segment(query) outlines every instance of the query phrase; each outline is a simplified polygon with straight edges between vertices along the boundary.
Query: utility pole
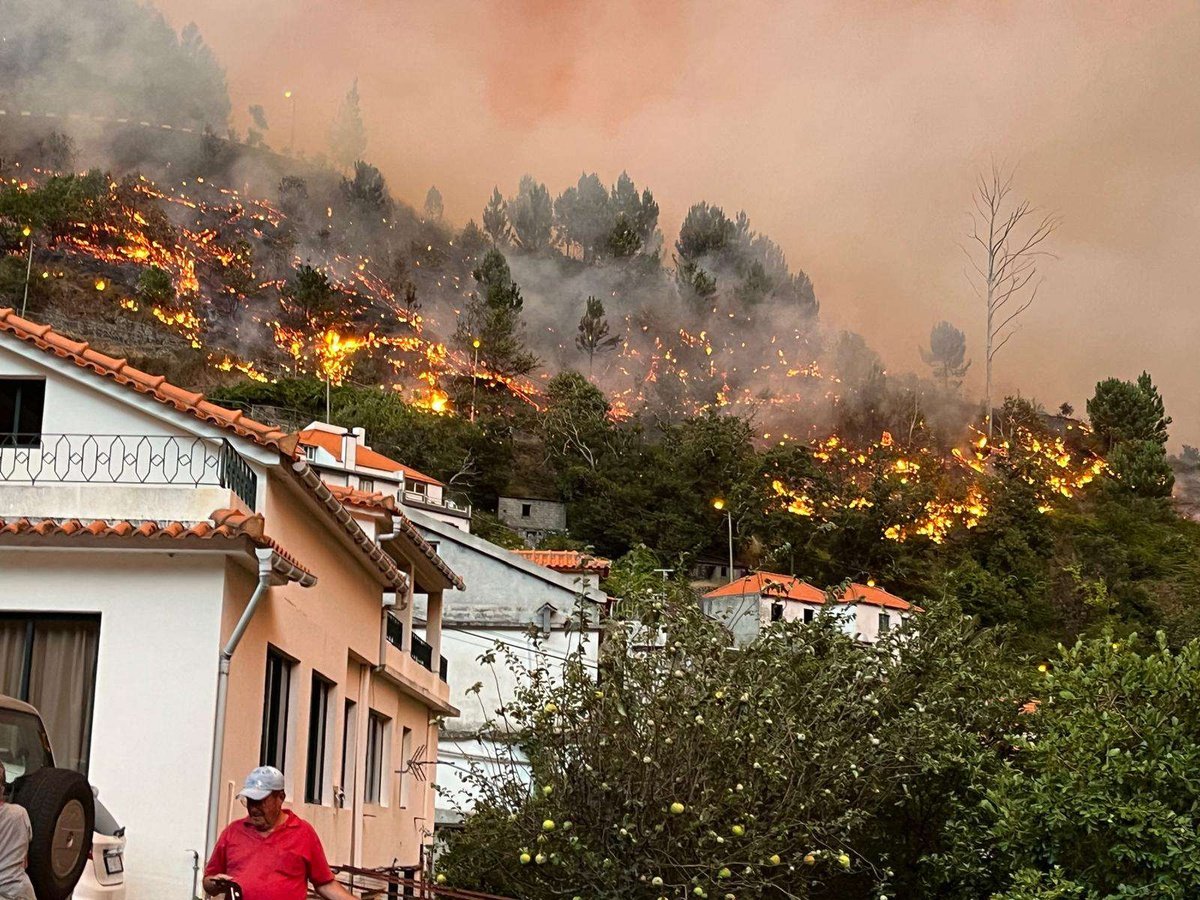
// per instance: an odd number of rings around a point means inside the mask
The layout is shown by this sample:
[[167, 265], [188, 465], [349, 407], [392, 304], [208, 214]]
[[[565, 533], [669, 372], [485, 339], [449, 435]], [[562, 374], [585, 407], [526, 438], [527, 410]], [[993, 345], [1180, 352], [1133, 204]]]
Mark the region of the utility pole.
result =
[[729, 565], [728, 569], [729, 579], [729, 583], [733, 583], [734, 579], [734, 565], [732, 521], [731, 510], [727, 509], [725, 500], [721, 498], [713, 499], [712, 505], [716, 510], [725, 512], [728, 526], [728, 554]]
[[474, 353], [472, 371], [472, 392], [471, 407], [469, 421], [474, 423], [476, 412], [476, 398], [477, 378], [478, 360], [480, 344], [480, 340], [476, 337], [473, 342]]
[[25, 318], [28, 298], [30, 280], [33, 255], [34, 242], [31, 228], [27, 226], [21, 232], [27, 238], [29, 242], [27, 269], [24, 287], [24, 293], [21, 311], [22, 318]]
[[295, 157], [295, 137], [296, 115], [296, 99], [293, 91], [289, 89], [284, 91], [284, 98], [291, 101], [291, 119], [290, 132], [289, 153]]

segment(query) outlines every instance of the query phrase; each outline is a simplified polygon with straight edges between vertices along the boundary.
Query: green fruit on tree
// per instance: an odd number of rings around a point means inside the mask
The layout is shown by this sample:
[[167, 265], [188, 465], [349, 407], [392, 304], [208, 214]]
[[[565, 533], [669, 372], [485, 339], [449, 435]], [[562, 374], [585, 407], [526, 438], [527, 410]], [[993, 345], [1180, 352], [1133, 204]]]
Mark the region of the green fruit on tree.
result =
[[542, 826], [543, 830], [547, 832], [552, 831], [556, 828], [555, 823], [552, 819], [547, 819], [543, 821]]
[[654, 886], [661, 886], [663, 883], [663, 879], [659, 876], [654, 876], [651, 880], [651, 884]]
[[809, 853], [804, 856], [803, 861], [805, 864], [810, 866], [815, 865], [816, 859], [812, 853]]
[[718, 873], [718, 877], [723, 879], [731, 877], [731, 872], [729, 868], [723, 866]]
[[773, 865], [779, 865], [781, 862], [781, 857], [777, 854], [772, 854], [769, 858], [769, 862]]
[[685, 807], [683, 803], [677, 801], [670, 804], [670, 812], [675, 815], [681, 814], [685, 811]]
[[538, 853], [534, 859], [536, 864], [540, 865], [545, 863], [547, 858], [544, 854]]
[[545, 796], [549, 796], [553, 790], [553, 786], [548, 784], [542, 787], [542, 791]]
[[735, 837], [739, 837], [743, 836], [745, 832], [745, 828], [740, 824], [736, 824], [731, 827], [731, 832]]
[[443, 873], [439, 873], [435, 880], [437, 884], [446, 884], [446, 877]]
[[840, 865], [844, 868], [849, 868], [851, 861], [850, 857], [845, 853], [843, 853], [838, 856], [838, 861]]
[[521, 864], [528, 864], [532, 859], [531, 855], [527, 852], [522, 852], [520, 855], [520, 860]]

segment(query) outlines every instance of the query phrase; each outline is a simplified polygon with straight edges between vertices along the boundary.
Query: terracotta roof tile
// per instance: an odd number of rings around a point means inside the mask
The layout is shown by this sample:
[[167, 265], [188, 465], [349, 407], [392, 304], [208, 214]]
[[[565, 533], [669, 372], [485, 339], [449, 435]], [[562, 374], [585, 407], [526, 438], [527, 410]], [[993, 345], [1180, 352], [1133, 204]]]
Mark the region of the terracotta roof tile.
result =
[[[440, 486], [445, 484], [411, 467], [390, 458], [366, 446], [359, 446], [355, 452], [357, 463], [361, 466], [382, 471], [402, 473], [407, 480]], [[342, 463], [342, 436], [331, 432], [317, 429], [306, 429], [297, 433], [298, 444], [321, 447], [338, 461]]]
[[336, 500], [344, 505], [385, 513], [391, 516], [395, 529], [403, 534], [417, 550], [429, 559], [448, 581], [460, 590], [464, 588], [464, 582], [444, 561], [407, 516], [403, 515], [394, 497], [378, 492], [371, 493], [340, 485], [324, 484]]
[[264, 446], [279, 450], [290, 456], [294, 453], [295, 440], [278, 428], [249, 419], [242, 412], [226, 408], [205, 400], [203, 394], [193, 392], [167, 382], [164, 376], [150, 374], [128, 365], [126, 360], [111, 357], [91, 349], [86, 342], [79, 342], [55, 331], [49, 325], [40, 325], [18, 316], [12, 308], [0, 308], [0, 334], [7, 334], [63, 359], [69, 360], [80, 366], [199, 419], [229, 430]]
[[398, 509], [398, 505], [394, 497], [380, 492], [367, 492], [354, 488], [326, 483], [326, 486], [338, 501], [343, 504], [382, 512], [395, 513]]
[[84, 521], [76, 518], [0, 518], [0, 537], [30, 535], [44, 538], [61, 537], [82, 538], [142, 538], [154, 541], [225, 540], [247, 539], [253, 546], [272, 550], [303, 574], [311, 577], [312, 573], [276, 542], [265, 534], [265, 523], [261, 514], [249, 514], [233, 509], [220, 509], [213, 512], [208, 521], [192, 522], [144, 520], [118, 520], [96, 519]]
[[556, 571], [569, 573], [594, 572], [606, 578], [611, 566], [610, 560], [576, 551], [514, 550], [513, 552], [536, 564]]
[[710, 598], [759, 594], [819, 604], [825, 603], [825, 592], [794, 576], [768, 572], [754, 572], [749, 575], [708, 592], [705, 596]]
[[[704, 595], [708, 598], [759, 594], [768, 597], [781, 597], [821, 605], [826, 601], [826, 593], [806, 582], [793, 576], [767, 572], [754, 572], [727, 585], [720, 586]], [[920, 608], [878, 587], [852, 583], [838, 600], [843, 603], [859, 603], [904, 611], [922, 611]]]

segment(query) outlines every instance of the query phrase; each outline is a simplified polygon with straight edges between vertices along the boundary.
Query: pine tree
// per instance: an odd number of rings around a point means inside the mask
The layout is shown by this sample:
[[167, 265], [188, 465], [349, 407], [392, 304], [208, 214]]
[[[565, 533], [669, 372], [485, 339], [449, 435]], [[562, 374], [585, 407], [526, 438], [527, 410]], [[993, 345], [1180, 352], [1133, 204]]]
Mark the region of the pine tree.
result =
[[922, 359], [932, 368], [934, 377], [938, 379], [944, 388], [949, 388], [953, 382], [955, 388], [959, 387], [962, 379], [970, 367], [971, 361], [965, 360], [966, 342], [964, 333], [946, 321], [941, 321], [931, 329], [929, 350], [921, 349]]
[[490, 372], [507, 377], [526, 375], [538, 366], [540, 360], [526, 348], [521, 317], [523, 301], [519, 286], [514, 282], [504, 254], [494, 248], [487, 252], [473, 276], [478, 285], [459, 320], [454, 341], [465, 354], [477, 353], [481, 364]]
[[482, 214], [483, 228], [490, 238], [494, 246], [499, 247], [507, 244], [511, 235], [511, 228], [508, 218], [507, 205], [497, 186]]
[[530, 251], [538, 251], [548, 246], [553, 222], [553, 207], [549, 193], [545, 185], [538, 182], [530, 175], [524, 175], [521, 180], [517, 196], [510, 202], [509, 207], [513, 233], [521, 247]]
[[330, 146], [333, 159], [344, 169], [348, 169], [361, 159], [367, 146], [367, 139], [361, 114], [360, 101], [356, 78], [346, 96], [332, 124], [330, 131]]
[[425, 199], [424, 210], [426, 219], [436, 222], [442, 219], [444, 212], [444, 204], [442, 195], [436, 186], [431, 186], [428, 191]]
[[586, 301], [585, 310], [579, 322], [576, 346], [588, 355], [590, 376], [593, 371], [595, 354], [609, 352], [620, 343], [619, 337], [609, 337], [609, 325], [605, 316], [605, 310], [601, 300], [593, 296], [589, 296]]

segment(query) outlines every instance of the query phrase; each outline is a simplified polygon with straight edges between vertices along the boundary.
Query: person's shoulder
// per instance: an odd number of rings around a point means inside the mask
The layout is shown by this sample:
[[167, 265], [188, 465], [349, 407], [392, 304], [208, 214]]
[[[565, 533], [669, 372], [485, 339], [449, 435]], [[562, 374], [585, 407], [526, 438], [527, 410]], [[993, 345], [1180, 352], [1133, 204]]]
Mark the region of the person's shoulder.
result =
[[29, 818], [27, 810], [22, 805], [6, 801], [0, 805], [0, 817], [6, 817], [17, 820], [23, 820], [28, 821]]

